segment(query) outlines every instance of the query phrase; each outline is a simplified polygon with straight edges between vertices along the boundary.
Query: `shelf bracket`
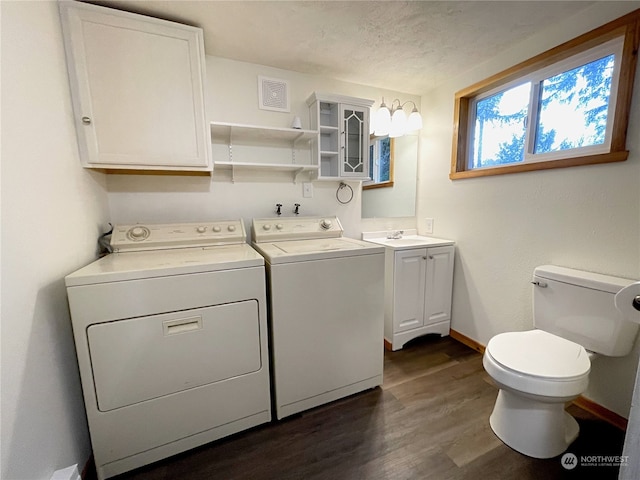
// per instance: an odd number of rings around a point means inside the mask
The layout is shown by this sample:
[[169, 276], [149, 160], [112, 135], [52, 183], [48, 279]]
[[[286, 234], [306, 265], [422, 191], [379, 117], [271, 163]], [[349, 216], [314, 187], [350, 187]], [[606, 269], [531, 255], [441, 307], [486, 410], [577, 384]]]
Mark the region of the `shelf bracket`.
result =
[[293, 183], [296, 184], [297, 184], [298, 178], [299, 175], [305, 171], [305, 169], [303, 168], [299, 168], [294, 171], [293, 179]]
[[228, 147], [228, 153], [229, 161], [231, 164], [231, 180], [232, 184], [235, 184], [235, 167], [233, 164], [233, 128], [231, 127], [229, 128]]
[[300, 139], [304, 137], [304, 133], [299, 133], [292, 141], [291, 145], [292, 151], [292, 163], [296, 165], [296, 153], [297, 143]]
[[297, 180], [299, 175], [304, 169], [300, 168], [300, 169], [295, 170], [293, 174], [293, 183], [296, 184], [297, 184]]

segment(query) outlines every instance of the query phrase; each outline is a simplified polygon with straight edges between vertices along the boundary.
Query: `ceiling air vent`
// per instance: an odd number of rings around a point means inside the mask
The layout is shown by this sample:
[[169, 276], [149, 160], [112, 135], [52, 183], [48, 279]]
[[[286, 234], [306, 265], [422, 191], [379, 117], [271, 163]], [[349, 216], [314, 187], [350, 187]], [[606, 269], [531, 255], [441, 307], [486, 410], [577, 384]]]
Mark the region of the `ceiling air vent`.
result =
[[258, 76], [259, 104], [259, 109], [283, 112], [290, 112], [289, 83], [288, 81], [279, 79]]

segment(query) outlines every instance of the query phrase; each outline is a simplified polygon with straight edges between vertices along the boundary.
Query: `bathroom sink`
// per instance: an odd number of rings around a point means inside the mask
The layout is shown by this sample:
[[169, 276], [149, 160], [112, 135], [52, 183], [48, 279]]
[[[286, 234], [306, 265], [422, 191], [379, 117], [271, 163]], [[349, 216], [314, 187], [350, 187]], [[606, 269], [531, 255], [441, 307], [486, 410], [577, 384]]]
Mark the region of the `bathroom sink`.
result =
[[404, 237], [397, 239], [381, 239], [384, 244], [392, 246], [415, 246], [432, 243], [432, 239], [428, 238], [422, 238], [418, 236], [412, 236], [408, 237]]
[[364, 232], [362, 238], [367, 241], [388, 247], [394, 249], [403, 249], [415, 247], [438, 246], [454, 244], [454, 241], [445, 239], [423, 236], [415, 234], [402, 235], [400, 238], [386, 238], [386, 236], [376, 236], [372, 234], [375, 232]]

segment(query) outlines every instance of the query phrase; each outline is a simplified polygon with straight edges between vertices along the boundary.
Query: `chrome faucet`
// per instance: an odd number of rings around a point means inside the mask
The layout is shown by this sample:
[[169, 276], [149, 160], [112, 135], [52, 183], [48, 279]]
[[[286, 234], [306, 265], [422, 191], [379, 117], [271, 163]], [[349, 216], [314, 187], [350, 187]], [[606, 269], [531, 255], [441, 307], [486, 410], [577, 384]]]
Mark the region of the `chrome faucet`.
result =
[[388, 233], [386, 238], [389, 239], [401, 239], [404, 232], [403, 230], [395, 230], [397, 231], [390, 232]]

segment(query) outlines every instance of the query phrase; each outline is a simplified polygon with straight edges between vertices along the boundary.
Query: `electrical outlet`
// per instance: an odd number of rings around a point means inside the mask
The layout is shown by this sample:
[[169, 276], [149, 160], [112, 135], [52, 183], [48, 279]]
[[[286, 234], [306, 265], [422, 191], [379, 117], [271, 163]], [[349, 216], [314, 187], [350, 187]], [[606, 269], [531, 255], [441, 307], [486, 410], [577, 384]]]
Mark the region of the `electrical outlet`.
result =
[[307, 183], [303, 183], [303, 197], [306, 198], [312, 198], [313, 196], [313, 184], [309, 182], [305, 182]]
[[425, 218], [425, 233], [429, 234], [433, 234], [434, 220], [433, 218]]

